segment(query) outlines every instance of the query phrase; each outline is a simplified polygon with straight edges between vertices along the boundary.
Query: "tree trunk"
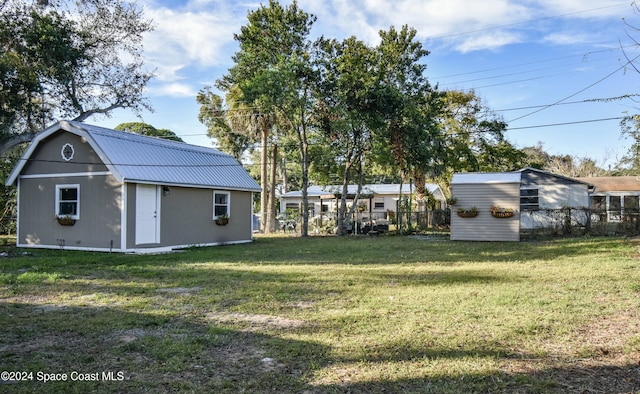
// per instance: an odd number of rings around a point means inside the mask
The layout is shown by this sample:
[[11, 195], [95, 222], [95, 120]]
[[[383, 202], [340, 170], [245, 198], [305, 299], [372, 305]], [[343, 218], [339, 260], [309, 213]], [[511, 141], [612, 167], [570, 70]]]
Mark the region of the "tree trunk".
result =
[[268, 192], [267, 172], [268, 150], [268, 127], [264, 122], [262, 123], [261, 138], [261, 212], [261, 224], [263, 233], [267, 234], [270, 233], [267, 221]]
[[286, 194], [289, 190], [288, 183], [288, 175], [286, 165], [286, 159], [283, 159], [281, 163], [282, 186], [282, 192]]
[[272, 150], [272, 158], [270, 168], [269, 186], [268, 197], [267, 222], [267, 227], [269, 228], [269, 232], [272, 232], [276, 230], [276, 200], [275, 196], [276, 182], [277, 158], [278, 156], [278, 146], [274, 143]]
[[309, 144], [308, 143], [306, 129], [306, 123], [304, 118], [304, 114], [301, 114], [301, 123], [297, 131], [300, 148], [301, 160], [301, 177], [302, 199], [302, 213], [301, 236], [306, 237], [308, 236], [309, 214], [308, 190], [309, 182], [309, 178], [308, 171], [309, 167], [308, 148]]

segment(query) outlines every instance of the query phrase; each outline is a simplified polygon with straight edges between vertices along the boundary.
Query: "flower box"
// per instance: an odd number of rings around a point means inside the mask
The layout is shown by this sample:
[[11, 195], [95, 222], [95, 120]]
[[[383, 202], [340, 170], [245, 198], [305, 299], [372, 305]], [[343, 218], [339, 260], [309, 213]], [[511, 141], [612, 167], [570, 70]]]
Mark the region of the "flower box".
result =
[[477, 208], [475, 206], [468, 209], [464, 209], [460, 208], [457, 210], [457, 214], [459, 217], [466, 218], [472, 218], [478, 216], [479, 212]]
[[229, 222], [229, 217], [227, 216], [221, 215], [216, 218], [215, 221], [216, 224], [222, 226], [227, 225]]
[[76, 220], [68, 217], [58, 217], [57, 220], [58, 223], [63, 226], [72, 226], [75, 224]]
[[492, 216], [496, 218], [509, 218], [514, 216], [515, 212], [515, 210], [510, 208], [503, 208], [499, 206], [495, 205], [491, 207], [490, 211]]
[[509, 218], [514, 216], [514, 212], [509, 212], [507, 211], [503, 212], [495, 211], [497, 212], [492, 211], [491, 213], [493, 217], [498, 218]]

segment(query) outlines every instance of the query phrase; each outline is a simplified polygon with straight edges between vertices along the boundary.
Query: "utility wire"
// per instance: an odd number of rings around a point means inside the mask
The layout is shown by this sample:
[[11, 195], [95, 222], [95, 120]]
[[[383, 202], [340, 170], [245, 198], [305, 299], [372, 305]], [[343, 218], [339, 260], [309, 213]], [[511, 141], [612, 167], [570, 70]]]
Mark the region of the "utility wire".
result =
[[564, 98], [546, 106], [526, 114], [510, 120], [506, 123], [510, 123], [524, 118], [532, 115], [559, 104], [585, 91], [607, 79], [615, 74], [640, 57], [640, 54], [634, 58], [626, 62], [621, 66], [612, 72], [602, 78], [582, 89]]
[[590, 123], [597, 122], [615, 120], [621, 120], [626, 118], [624, 117], [612, 117], [610, 118], [604, 118], [587, 120], [568, 122], [548, 124], [530, 126], [516, 127], [512, 128], [508, 127], [506, 131], [519, 130], [536, 128], [551, 127], [568, 125], [577, 124]]
[[631, 2], [632, 3], [627, 2], [586, 10], [569, 13], [546, 17], [541, 18], [522, 21], [509, 24], [503, 25], [494, 26], [485, 28], [462, 32], [439, 36], [431, 37], [427, 38], [431, 40], [436, 40], [454, 37], [482, 32], [492, 30], [499, 29], [521, 25], [553, 19], [595, 11], [610, 8], [619, 7], [623, 5], [631, 5], [635, 4], [635, 1]]
[[558, 60], [573, 58], [579, 56], [584, 59], [588, 58], [592, 54], [607, 52], [611, 52], [615, 50], [623, 50], [627, 48], [632, 48], [637, 46], [634, 44], [626, 46], [618, 47], [612, 47], [612, 48], [586, 52], [582, 54], [564, 56], [552, 58], [542, 59], [534, 61], [524, 63], [520, 63], [502, 66], [479, 70], [434, 77], [430, 77], [435, 80], [447, 78], [481, 73], [506, 69], [525, 66], [542, 63], [550, 62]]
[[[640, 94], [630, 94], [628, 95], [605, 98], [588, 99], [576, 101], [563, 102], [556, 105], [566, 105], [575, 104], [590, 103], [611, 101], [624, 99], [625, 98], [638, 97]], [[497, 109], [492, 110], [498, 112], [503, 112], [523, 110], [528, 109], [543, 108], [549, 105], [533, 105], [535, 106], [517, 107], [513, 108]]]

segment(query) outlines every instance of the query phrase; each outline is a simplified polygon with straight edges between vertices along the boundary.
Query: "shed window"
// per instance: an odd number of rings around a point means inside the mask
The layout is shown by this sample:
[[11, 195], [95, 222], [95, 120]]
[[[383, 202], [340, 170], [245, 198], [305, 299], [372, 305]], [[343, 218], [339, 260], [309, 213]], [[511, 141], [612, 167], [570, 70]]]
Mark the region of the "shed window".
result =
[[218, 218], [218, 216], [224, 215], [229, 216], [230, 211], [229, 206], [230, 208], [230, 193], [226, 192], [214, 191], [213, 194], [213, 218], [214, 220]]
[[385, 207], [384, 198], [375, 198], [374, 203], [374, 209], [384, 209]]
[[521, 210], [535, 210], [539, 209], [539, 202], [538, 189], [520, 189], [520, 204]]
[[79, 185], [56, 185], [56, 202], [55, 206], [56, 211], [55, 213], [57, 217], [69, 217], [73, 219], [79, 219]]

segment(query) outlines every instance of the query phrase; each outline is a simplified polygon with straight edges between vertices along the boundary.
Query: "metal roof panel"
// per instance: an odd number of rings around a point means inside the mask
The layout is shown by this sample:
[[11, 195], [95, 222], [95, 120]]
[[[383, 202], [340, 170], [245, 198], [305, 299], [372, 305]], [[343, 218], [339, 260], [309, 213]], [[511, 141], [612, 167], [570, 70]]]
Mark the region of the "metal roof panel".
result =
[[198, 187], [235, 189], [239, 190], [260, 191], [260, 187], [237, 160], [229, 155], [214, 149], [127, 132], [118, 131], [82, 123], [69, 121], [72, 126], [85, 131], [105, 155], [109, 163], [105, 163], [116, 169], [125, 180], [130, 181], [171, 184]]
[[503, 173], [456, 173], [453, 175], [451, 184], [463, 184], [496, 183], [520, 183], [521, 179], [521, 172], [505, 172]]

